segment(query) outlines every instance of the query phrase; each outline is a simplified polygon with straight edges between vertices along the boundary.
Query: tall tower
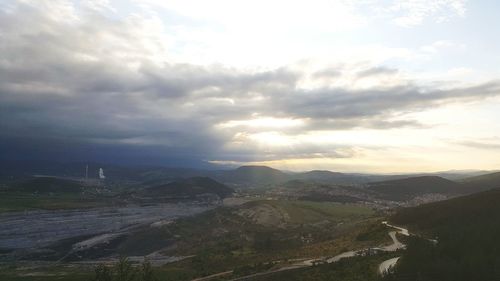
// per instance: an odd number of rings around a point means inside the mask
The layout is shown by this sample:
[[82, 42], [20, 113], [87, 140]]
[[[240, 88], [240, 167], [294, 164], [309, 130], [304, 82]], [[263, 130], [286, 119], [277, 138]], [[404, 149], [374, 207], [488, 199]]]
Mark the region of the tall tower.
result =
[[88, 181], [88, 163], [86, 166], [85, 179], [85, 181]]

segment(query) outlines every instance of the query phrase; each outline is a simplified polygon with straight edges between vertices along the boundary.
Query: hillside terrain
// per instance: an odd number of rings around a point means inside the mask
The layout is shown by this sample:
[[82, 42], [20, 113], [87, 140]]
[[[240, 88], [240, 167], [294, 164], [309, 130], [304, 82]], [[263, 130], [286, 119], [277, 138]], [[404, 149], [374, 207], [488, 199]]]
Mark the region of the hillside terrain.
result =
[[375, 192], [379, 194], [381, 198], [398, 201], [402, 201], [409, 200], [415, 197], [427, 194], [459, 195], [462, 191], [459, 183], [436, 176], [420, 176], [418, 177], [414, 177], [394, 180], [369, 183], [367, 189]]
[[[82, 238], [89, 246], [77, 253], [63, 255], [64, 251], [70, 251], [77, 245], [83, 244], [77, 240], [66, 240], [48, 247], [46, 251], [32, 256], [26, 256], [25, 259], [35, 259], [51, 253], [54, 258], [62, 258], [66, 262], [97, 259], [107, 260], [117, 253], [125, 256], [179, 257], [179, 261], [157, 267], [158, 273], [169, 280], [185, 280], [232, 270], [231, 277], [236, 277], [293, 263], [295, 259], [316, 258], [335, 255], [348, 249], [389, 243], [390, 239], [385, 228], [380, 226], [380, 219], [372, 209], [361, 205], [330, 203], [317, 203], [305, 201], [266, 200], [249, 202], [235, 207], [221, 207], [195, 216], [183, 218], [173, 221], [163, 221], [138, 227], [128, 233], [108, 238], [109, 243], [93, 244], [98, 239], [90, 237]], [[12, 271], [6, 270], [0, 276], [12, 276]], [[85, 269], [81, 268], [79, 272], [84, 275]]]
[[464, 186], [464, 191], [468, 193], [472, 193], [489, 190], [489, 189], [500, 188], [500, 171], [495, 173], [491, 173], [478, 176], [470, 177], [461, 180], [461, 182]]
[[266, 194], [293, 199], [305, 200], [319, 202], [337, 202], [344, 203], [367, 202], [371, 202], [375, 200], [376, 193], [358, 186], [347, 186], [324, 183], [320, 183], [315, 181], [299, 180], [293, 180], [277, 185], [272, 189], [267, 191]]
[[[50, 281], [50, 272], [89, 280], [93, 264], [114, 262], [121, 254], [139, 263], [145, 257], [153, 260], [158, 275], [173, 280], [187, 280], [209, 276], [219, 281], [256, 274], [255, 280], [381, 280], [376, 268], [382, 262], [401, 256], [394, 270], [395, 274], [383, 277], [388, 280], [417, 274], [419, 279], [407, 280], [429, 280], [444, 271], [455, 279], [439, 275], [440, 280], [468, 280], [479, 272], [485, 281], [493, 275], [490, 268], [497, 266], [494, 256], [500, 249], [495, 239], [500, 233], [495, 214], [500, 213], [500, 189], [477, 193], [497, 186], [498, 172], [454, 181], [434, 175], [369, 177], [365, 175], [317, 171], [298, 173], [284, 172], [264, 166], [244, 166], [233, 170], [205, 171], [185, 169], [144, 168], [126, 179], [80, 180], [70, 177], [23, 177], [3, 182], [0, 191], [0, 221], [8, 227], [0, 231], [0, 277]], [[391, 241], [392, 237], [381, 221], [387, 219], [388, 214], [392, 224], [408, 227], [416, 236], [403, 239], [409, 250], [390, 253], [375, 250], [353, 256], [334, 264], [323, 264], [329, 257], [359, 249], [374, 249]], [[1, 266], [13, 261], [33, 266], [14, 269]], [[407, 208], [400, 208], [434, 201], [438, 202]], [[42, 271], [44, 277], [31, 278]], [[20, 223], [26, 214], [27, 225]], [[64, 219], [65, 225], [54, 223]], [[297, 266], [295, 270], [280, 270]]]
[[[218, 208], [195, 217], [182, 219], [162, 228], [163, 239], [171, 239], [174, 246], [162, 251], [165, 255], [195, 255], [194, 258], [167, 265], [162, 269], [176, 280], [181, 280], [233, 270], [232, 277], [261, 271], [277, 266], [283, 266], [295, 259], [320, 257], [334, 255], [348, 248], [374, 244], [386, 243], [390, 240], [384, 228], [379, 228], [376, 214], [371, 209], [361, 205], [330, 203], [316, 203], [305, 201], [266, 200], [249, 202], [239, 206]], [[127, 249], [131, 244], [124, 242], [122, 249]], [[159, 237], [154, 241], [160, 241]]]
[[[452, 171], [424, 174], [379, 175], [375, 174], [348, 173], [320, 170], [297, 172], [282, 171], [265, 166], [243, 166], [232, 169], [198, 169], [175, 167], [145, 166], [124, 166], [100, 163], [38, 163], [15, 163], [11, 165], [0, 165], [0, 187], [24, 180], [36, 175], [46, 175], [54, 178], [67, 179], [79, 181], [85, 177], [86, 168], [88, 165], [88, 176], [90, 180], [97, 180], [99, 169], [103, 168], [106, 179], [106, 186], [111, 189], [123, 191], [133, 189], [137, 187], [149, 187], [167, 184], [173, 181], [196, 177], [208, 177], [234, 188], [240, 189], [255, 188], [271, 188], [289, 181], [298, 180], [320, 184], [348, 186], [355, 186], [377, 182], [396, 180], [408, 178], [438, 176], [446, 179], [465, 183], [469, 178], [486, 175], [488, 171]], [[477, 187], [477, 191], [485, 190]], [[494, 183], [492, 187], [498, 187]]]
[[418, 238], [413, 238], [409, 240], [408, 250], [404, 254], [396, 267], [395, 274], [388, 276], [386, 280], [399, 280], [404, 276], [405, 280], [452, 280], [457, 281], [464, 280], [498, 280], [499, 275], [500, 261], [497, 254], [500, 250], [500, 243], [498, 239], [500, 235], [500, 189], [495, 189], [484, 192], [462, 197], [400, 210], [391, 218], [391, 222], [402, 225], [406, 225], [410, 230], [415, 231], [423, 236], [438, 240], [437, 244]]
[[162, 185], [145, 188], [138, 193], [142, 196], [147, 196], [158, 199], [161, 198], [195, 198], [202, 195], [211, 194], [219, 197], [220, 198], [224, 198], [231, 195], [234, 191], [225, 185], [207, 177], [194, 177], [175, 181]]

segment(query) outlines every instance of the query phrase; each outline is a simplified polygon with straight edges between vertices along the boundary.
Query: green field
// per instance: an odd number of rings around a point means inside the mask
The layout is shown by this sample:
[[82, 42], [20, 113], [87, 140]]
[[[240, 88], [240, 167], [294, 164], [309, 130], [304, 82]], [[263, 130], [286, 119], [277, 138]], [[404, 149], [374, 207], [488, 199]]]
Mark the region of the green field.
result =
[[48, 266], [19, 265], [15, 266], [0, 266], [0, 280], [11, 281], [62, 281], [91, 281], [93, 278], [93, 269], [89, 267], [80, 268], [58, 265]]
[[292, 201], [279, 200], [275, 201], [264, 201], [259, 203], [269, 204], [283, 209], [290, 215], [290, 223], [294, 224], [311, 223], [326, 220], [332, 220], [337, 221], [358, 219], [365, 217], [371, 216], [375, 213], [372, 209], [362, 205], [352, 204], [346, 204], [331, 202]]
[[89, 196], [83, 196], [79, 194], [71, 194], [73, 193], [52, 195], [48, 194], [41, 194], [37, 195], [29, 193], [6, 191], [0, 191], [0, 212], [19, 211], [38, 209], [48, 210], [61, 209], [70, 209], [83, 208], [102, 207], [111, 204], [110, 200], [106, 198], [97, 198]]

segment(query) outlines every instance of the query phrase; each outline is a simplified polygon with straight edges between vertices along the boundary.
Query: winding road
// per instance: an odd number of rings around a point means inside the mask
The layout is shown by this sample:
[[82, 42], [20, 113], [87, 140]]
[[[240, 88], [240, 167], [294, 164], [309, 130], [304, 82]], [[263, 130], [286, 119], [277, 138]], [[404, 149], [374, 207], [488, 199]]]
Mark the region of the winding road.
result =
[[396, 264], [400, 258], [401, 257], [397, 257], [386, 260], [379, 265], [379, 274], [384, 275], [390, 272], [390, 271]]
[[[411, 236], [407, 229], [389, 224], [387, 221], [381, 222], [388, 227], [395, 229], [387, 234], [392, 238], [393, 244], [387, 246], [367, 248], [354, 251], [348, 251], [329, 258], [324, 258], [308, 259], [292, 264], [288, 266], [264, 272], [261, 272], [245, 276], [235, 278], [230, 280], [231, 281], [247, 280], [254, 277], [272, 274], [274, 273], [301, 268], [310, 267], [317, 263], [334, 263], [339, 261], [344, 258], [354, 257], [370, 251], [394, 252], [400, 249], [405, 249], [406, 245], [400, 242], [397, 238], [397, 233], [407, 236]], [[379, 274], [383, 275], [388, 273], [391, 268], [395, 266], [400, 257], [396, 257], [383, 261], [379, 266]], [[208, 280], [226, 275], [232, 274], [233, 270], [199, 278], [191, 280], [193, 281], [203, 281]]]
[[[399, 249], [403, 249], [407, 247], [406, 246], [398, 240], [396, 234], [398, 233], [406, 236], [410, 236], [410, 234], [408, 230], [404, 228], [392, 225], [391, 225], [387, 222], [385, 221], [381, 223], [389, 227], [396, 229], [398, 231], [393, 231], [389, 232], [389, 235], [393, 241], [393, 244], [382, 248], [383, 250], [388, 252], [395, 251]], [[400, 258], [401, 257], [396, 257], [383, 261], [379, 266], [379, 274], [384, 275], [390, 272], [390, 271], [396, 264]]]

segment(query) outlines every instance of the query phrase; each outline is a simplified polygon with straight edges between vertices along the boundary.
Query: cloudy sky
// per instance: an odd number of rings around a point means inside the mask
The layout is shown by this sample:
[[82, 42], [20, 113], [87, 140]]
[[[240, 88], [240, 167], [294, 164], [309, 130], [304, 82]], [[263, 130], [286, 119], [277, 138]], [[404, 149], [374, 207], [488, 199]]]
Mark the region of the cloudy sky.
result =
[[321, 169], [378, 173], [431, 171], [455, 169], [498, 169], [500, 164], [500, 38], [498, 34], [500, 4], [492, 0], [353, 0], [263, 1], [214, 0], [210, 1], [180, 0], [69, 1], [63, 0], [1, 0], [0, 8], [0, 161], [56, 160], [61, 161], [93, 161], [197, 167], [260, 164], [288, 170]]

